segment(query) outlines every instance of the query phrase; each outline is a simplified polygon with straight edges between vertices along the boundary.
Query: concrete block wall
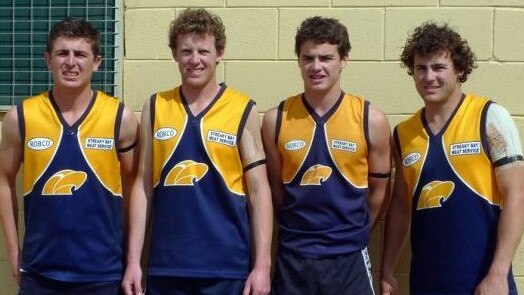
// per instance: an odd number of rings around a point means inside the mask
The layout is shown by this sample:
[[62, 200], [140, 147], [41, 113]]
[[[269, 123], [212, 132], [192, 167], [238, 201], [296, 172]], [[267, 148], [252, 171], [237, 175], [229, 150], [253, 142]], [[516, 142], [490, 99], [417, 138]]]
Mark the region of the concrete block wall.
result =
[[[339, 18], [348, 27], [352, 46], [349, 66], [343, 71], [342, 82], [344, 90], [364, 97], [387, 114], [392, 127], [422, 106], [411, 79], [400, 66], [398, 57], [407, 36], [414, 27], [427, 20], [446, 21], [466, 38], [478, 57], [478, 66], [464, 86], [465, 90], [489, 97], [507, 108], [514, 117], [524, 140], [524, 104], [520, 100], [524, 85], [524, 1], [520, 0], [264, 0], [147, 0], [124, 0], [124, 29], [125, 51], [123, 63], [122, 95], [124, 102], [139, 113], [145, 100], [155, 91], [170, 89], [180, 82], [176, 63], [172, 59], [167, 43], [169, 24], [178, 13], [188, 7], [204, 7], [221, 16], [226, 26], [228, 36], [225, 59], [218, 68], [218, 79], [250, 95], [257, 103], [260, 113], [277, 105], [279, 101], [303, 90], [296, 58], [293, 51], [296, 28], [304, 18], [315, 15]], [[16, 287], [10, 275], [3, 238], [0, 236], [0, 295], [13, 294]], [[383, 222], [373, 232], [370, 248], [377, 283], [382, 243]], [[524, 245], [520, 244], [513, 266], [520, 292], [524, 292]], [[409, 274], [409, 250], [405, 249], [398, 264], [397, 274], [405, 291]]]

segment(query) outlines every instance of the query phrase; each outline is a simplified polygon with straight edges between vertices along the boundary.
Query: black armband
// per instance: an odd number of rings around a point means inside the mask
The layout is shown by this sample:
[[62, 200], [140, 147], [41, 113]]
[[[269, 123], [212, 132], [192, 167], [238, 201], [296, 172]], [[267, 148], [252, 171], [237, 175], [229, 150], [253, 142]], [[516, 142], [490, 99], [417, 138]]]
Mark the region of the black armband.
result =
[[392, 173], [375, 173], [372, 172], [368, 173], [369, 178], [370, 177], [377, 178], [389, 178], [391, 174]]
[[134, 143], [127, 147], [121, 148], [120, 148], [116, 151], [119, 153], [124, 153], [133, 149], [137, 146], [138, 142], [139, 141], [135, 141]]
[[260, 165], [266, 164], [266, 159], [261, 159], [263, 160], [259, 160], [252, 163], [243, 168], [243, 171], [244, 173], [251, 169]]
[[494, 168], [495, 167], [498, 167], [515, 162], [524, 160], [524, 157], [521, 155], [514, 155], [516, 156], [505, 157], [498, 160], [493, 163]]

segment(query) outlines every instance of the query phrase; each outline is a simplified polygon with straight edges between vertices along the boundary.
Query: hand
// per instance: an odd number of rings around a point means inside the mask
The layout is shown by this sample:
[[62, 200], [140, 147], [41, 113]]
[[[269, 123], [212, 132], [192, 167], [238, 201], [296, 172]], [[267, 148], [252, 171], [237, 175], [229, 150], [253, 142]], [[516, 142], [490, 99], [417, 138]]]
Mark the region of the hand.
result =
[[492, 274], [488, 273], [488, 275], [480, 282], [475, 291], [474, 295], [505, 295], [509, 294], [508, 278], [506, 274]]
[[129, 264], [126, 269], [121, 285], [125, 295], [142, 295], [143, 291], [141, 282], [142, 278], [142, 272], [141, 268], [139, 264]]
[[389, 275], [385, 276], [382, 276], [380, 283], [381, 293], [381, 295], [398, 295], [399, 293], [398, 283], [396, 279], [393, 275]]
[[266, 269], [253, 269], [248, 278], [246, 282], [244, 290], [242, 295], [266, 295], [270, 293], [270, 278], [269, 269], [265, 270]]

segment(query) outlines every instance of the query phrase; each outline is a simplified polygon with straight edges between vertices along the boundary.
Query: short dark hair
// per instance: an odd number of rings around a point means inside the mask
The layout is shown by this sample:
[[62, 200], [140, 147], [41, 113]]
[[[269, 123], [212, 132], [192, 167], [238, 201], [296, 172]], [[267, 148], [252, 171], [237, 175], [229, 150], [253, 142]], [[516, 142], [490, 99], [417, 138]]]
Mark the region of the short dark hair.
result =
[[475, 60], [475, 56], [465, 39], [464, 39], [446, 24], [439, 25], [434, 22], [426, 22], [415, 29], [411, 36], [407, 40], [400, 58], [403, 64], [407, 69], [409, 75], [413, 75], [415, 55], [426, 56], [441, 52], [448, 52], [453, 63], [455, 70], [463, 72], [459, 79], [462, 83], [467, 81], [468, 76], [476, 67]]
[[182, 34], [195, 33], [201, 35], [208, 34], [215, 37], [215, 47], [218, 52], [224, 50], [226, 42], [225, 28], [221, 19], [217, 15], [213, 14], [202, 8], [195, 9], [191, 8], [188, 8], [181, 13], [175, 20], [171, 22], [169, 36], [169, 47], [172, 49], [176, 49], [177, 43], [177, 37]]
[[351, 49], [351, 45], [349, 39], [349, 35], [346, 27], [336, 19], [332, 18], [327, 18], [318, 16], [314, 16], [306, 19], [303, 21], [297, 31], [295, 38], [295, 52], [298, 58], [300, 55], [300, 51], [301, 47], [305, 42], [310, 41], [317, 43], [328, 43], [333, 45], [337, 45], [339, 54], [341, 58], [347, 57]]
[[100, 54], [100, 35], [98, 31], [91, 25], [91, 23], [85, 20], [69, 17], [53, 25], [48, 36], [46, 50], [49, 54], [52, 51], [54, 43], [59, 37], [72, 38], [83, 38], [87, 40], [91, 44], [92, 52], [95, 57]]

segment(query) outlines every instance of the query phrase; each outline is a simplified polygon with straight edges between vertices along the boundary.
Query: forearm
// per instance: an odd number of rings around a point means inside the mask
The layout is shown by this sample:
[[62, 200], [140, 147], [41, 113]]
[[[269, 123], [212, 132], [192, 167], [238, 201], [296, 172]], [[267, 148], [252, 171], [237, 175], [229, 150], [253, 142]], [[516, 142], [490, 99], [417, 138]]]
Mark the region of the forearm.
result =
[[494, 257], [489, 272], [503, 274], [507, 275], [510, 269], [512, 261], [519, 243], [521, 239], [524, 228], [524, 220], [522, 217], [522, 212], [524, 212], [524, 199], [519, 195], [524, 192], [515, 192], [515, 196], [508, 196], [504, 199], [506, 200], [500, 216], [498, 227], [497, 242]]
[[143, 247], [146, 228], [150, 214], [151, 208], [150, 202], [146, 196], [143, 190], [134, 190], [130, 204], [130, 214], [128, 246], [127, 261], [128, 264], [140, 264], [140, 261]]
[[260, 268], [269, 271], [271, 264], [271, 247], [273, 224], [272, 204], [269, 195], [269, 191], [267, 191], [265, 195], [267, 197], [255, 197], [251, 204], [251, 218], [253, 234], [255, 255], [254, 268]]
[[393, 194], [386, 216], [385, 222], [384, 239], [384, 245], [382, 258], [381, 275], [392, 275], [394, 271], [394, 268], [406, 239], [407, 234], [409, 230], [411, 220], [411, 216], [409, 206], [407, 206], [406, 201], [402, 192], [397, 192], [398, 195]]
[[386, 203], [385, 201], [389, 192], [388, 187], [389, 186], [388, 179], [374, 179], [370, 181], [369, 193], [367, 199], [368, 210], [369, 210], [371, 228], [374, 228], [382, 214]]
[[11, 189], [7, 189], [6, 190], [6, 186], [0, 186], [4, 188], [0, 190], [0, 219], [5, 240], [7, 252], [11, 263], [16, 263], [20, 251], [18, 239], [19, 239], [18, 232], [18, 207], [15, 192]]

